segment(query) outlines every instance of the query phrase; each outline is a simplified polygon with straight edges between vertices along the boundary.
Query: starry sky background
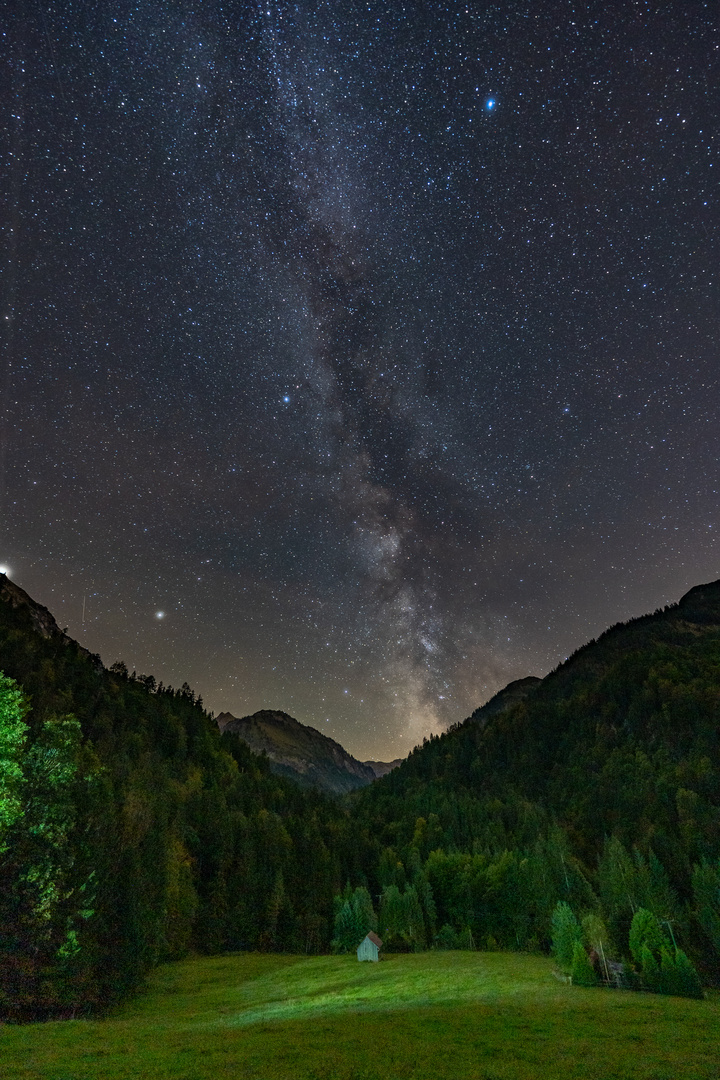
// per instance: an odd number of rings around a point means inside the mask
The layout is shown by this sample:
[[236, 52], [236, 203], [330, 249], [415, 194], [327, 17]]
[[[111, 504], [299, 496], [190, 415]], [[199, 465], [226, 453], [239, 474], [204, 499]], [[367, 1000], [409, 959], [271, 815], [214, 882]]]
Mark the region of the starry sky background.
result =
[[358, 757], [391, 758], [466, 715], [512, 678], [543, 674], [607, 626], [673, 601], [694, 584], [720, 577], [718, 499], [720, 13], [714, 3], [538, 2], [487, 4], [327, 0], [279, 3], [44, 1], [4, 7], [5, 77], [3, 332], [0, 559], [12, 577], [91, 650], [176, 686], [186, 679], [215, 712], [280, 708], [332, 735]]

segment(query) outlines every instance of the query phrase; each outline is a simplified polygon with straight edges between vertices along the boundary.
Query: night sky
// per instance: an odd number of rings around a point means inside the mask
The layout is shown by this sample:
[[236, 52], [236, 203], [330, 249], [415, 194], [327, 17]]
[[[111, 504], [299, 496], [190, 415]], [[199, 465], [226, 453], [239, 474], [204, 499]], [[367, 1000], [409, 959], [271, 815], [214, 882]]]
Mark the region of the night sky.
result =
[[178, 687], [186, 679], [215, 712], [278, 708], [326, 732], [359, 757], [390, 758], [465, 716], [511, 679], [546, 672], [609, 625], [673, 601], [694, 584], [720, 577], [718, 494], [720, 12], [716, 3], [568, 2], [485, 4], [334, 1], [273, 3], [46, 1], [5, 5], [3, 113], [3, 333], [0, 564], [89, 649]]

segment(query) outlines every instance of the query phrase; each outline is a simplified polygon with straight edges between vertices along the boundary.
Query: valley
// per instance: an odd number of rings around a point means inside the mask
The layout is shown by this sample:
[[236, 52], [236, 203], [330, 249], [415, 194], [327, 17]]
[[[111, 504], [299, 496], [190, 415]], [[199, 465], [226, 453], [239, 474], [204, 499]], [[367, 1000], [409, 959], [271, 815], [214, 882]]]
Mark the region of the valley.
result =
[[[162, 963], [229, 953], [351, 957], [370, 929], [380, 934], [387, 963], [420, 956], [441, 966], [443, 954], [476, 958], [504, 955], [555, 957], [562, 977], [607, 982], [611, 963], [625, 988], [700, 999], [718, 985], [720, 949], [720, 846], [718, 690], [720, 683], [720, 581], [693, 588], [676, 604], [608, 630], [542, 679], [517, 680], [462, 722], [427, 740], [384, 776], [368, 782], [369, 764], [355, 761], [340, 745], [284, 713], [265, 711], [244, 720], [211, 717], [187, 683], [177, 690], [115, 662], [110, 668], [63, 633], [48, 610], [0, 575], [0, 683], [3, 747], [3, 816], [0, 825], [0, 916], [6, 931], [0, 945], [0, 1007], [7, 1020], [50, 1020], [95, 1014], [133, 1000]], [[331, 766], [363, 781], [362, 787], [340, 794], [324, 789]], [[277, 770], [279, 749], [306, 772], [304, 784]]]

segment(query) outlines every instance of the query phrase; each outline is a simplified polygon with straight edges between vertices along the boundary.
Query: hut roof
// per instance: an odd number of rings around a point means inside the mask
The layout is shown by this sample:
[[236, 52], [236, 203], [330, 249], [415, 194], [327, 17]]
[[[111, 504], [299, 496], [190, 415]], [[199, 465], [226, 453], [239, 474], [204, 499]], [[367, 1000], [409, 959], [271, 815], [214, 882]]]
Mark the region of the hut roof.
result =
[[382, 947], [382, 940], [371, 930], [366, 936], [369, 940], [379, 948]]

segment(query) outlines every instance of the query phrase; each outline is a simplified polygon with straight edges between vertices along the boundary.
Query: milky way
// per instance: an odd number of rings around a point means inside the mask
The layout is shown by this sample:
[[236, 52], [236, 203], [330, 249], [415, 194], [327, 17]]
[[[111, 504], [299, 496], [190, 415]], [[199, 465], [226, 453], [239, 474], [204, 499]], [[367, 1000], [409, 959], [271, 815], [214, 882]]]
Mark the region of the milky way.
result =
[[718, 145], [720, 18], [711, 4], [545, 4], [229, 3], [100, 3], [85, 8], [60, 2], [9, 15], [7, 100], [13, 103], [4, 161], [5, 217], [1, 563], [89, 649], [176, 686], [187, 679], [216, 712], [280, 708], [327, 732], [361, 757], [391, 757], [464, 716], [512, 678], [543, 674], [607, 625], [669, 603], [694, 584], [720, 576], [718, 553]]

